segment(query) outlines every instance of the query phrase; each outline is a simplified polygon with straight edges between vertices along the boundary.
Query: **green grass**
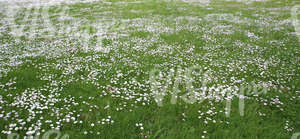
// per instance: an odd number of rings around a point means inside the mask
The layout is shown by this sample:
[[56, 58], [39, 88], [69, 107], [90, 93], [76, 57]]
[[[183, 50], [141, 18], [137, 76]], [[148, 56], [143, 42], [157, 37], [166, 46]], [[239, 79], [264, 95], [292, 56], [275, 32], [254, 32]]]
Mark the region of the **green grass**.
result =
[[[69, 7], [66, 13], [71, 17], [84, 21], [74, 32], [86, 31], [90, 34], [97, 34], [97, 28], [89, 24], [101, 25], [103, 30], [99, 37], [101, 46], [111, 49], [107, 53], [92, 50], [97, 45], [95, 40], [88, 42], [90, 50], [84, 52], [82, 40], [68, 34], [57, 34], [56, 38], [38, 37], [31, 39], [26, 36], [21, 37], [20, 41], [9, 33], [9, 29], [0, 32], [0, 63], [0, 115], [0, 131], [11, 131], [23, 137], [29, 129], [14, 130], [9, 128], [9, 124], [16, 123], [18, 127], [28, 128], [41, 122], [40, 130], [42, 136], [44, 132], [53, 128], [45, 120], [52, 120], [55, 128], [59, 120], [61, 134], [67, 134], [72, 138], [191, 138], [246, 138], [290, 138], [295, 133], [300, 132], [300, 79], [300, 64], [299, 60], [300, 52], [299, 38], [293, 34], [294, 28], [290, 22], [285, 23], [290, 17], [290, 8], [297, 4], [297, 0], [288, 0], [284, 2], [279, 0], [271, 0], [264, 2], [255, 2], [248, 4], [232, 1], [214, 0], [207, 6], [179, 1], [142, 0], [142, 2], [113, 0], [70, 4], [62, 4]], [[159, 107], [154, 100], [154, 96], [150, 80], [150, 72], [154, 69], [159, 69], [162, 73], [161, 83], [165, 85], [167, 77], [173, 68], [177, 76], [177, 70], [191, 67], [196, 65], [209, 72], [206, 78], [203, 74], [193, 76], [194, 81], [193, 86], [197, 89], [201, 88], [202, 79], [209, 79], [208, 87], [240, 87], [254, 82], [258, 84], [266, 83], [268, 90], [266, 94], [252, 95], [246, 93], [244, 116], [240, 116], [239, 103], [239, 98], [234, 94], [224, 94], [228, 96], [233, 95], [230, 116], [225, 116], [226, 99], [219, 100], [211, 94], [206, 94], [210, 99], [190, 104], [178, 98], [176, 104], [172, 104], [170, 93], [174, 91], [175, 77], [171, 78], [170, 86], [167, 87], [168, 93], [163, 100], [163, 106]], [[54, 5], [49, 10], [52, 23], [64, 24], [71, 27], [76, 27], [67, 19], [59, 20], [60, 6]], [[188, 91], [183, 77], [183, 81], [179, 83], [180, 96]], [[114, 120], [114, 124], [97, 124], [109, 116]], [[26, 120], [29, 116], [33, 119], [24, 125], [20, 125], [19, 119]], [[76, 117], [75, 121], [66, 122], [69, 116]], [[46, 109], [32, 108], [37, 105], [49, 107]], [[144, 129], [137, 128], [136, 123], [142, 123]], [[22, 20], [23, 14], [18, 12], [18, 20]], [[7, 138], [6, 134], [0, 132], [1, 138]], [[290, 131], [285, 128], [287, 120], [289, 125]], [[43, 111], [41, 113], [31, 114], [38, 111]], [[30, 22], [25, 25], [31, 27]], [[213, 114], [206, 113], [213, 110]], [[200, 112], [204, 113], [200, 119]], [[215, 90], [211, 93], [220, 93]], [[27, 104], [17, 103], [23, 101]], [[15, 111], [20, 116], [15, 116]], [[11, 114], [4, 118], [9, 112]]]

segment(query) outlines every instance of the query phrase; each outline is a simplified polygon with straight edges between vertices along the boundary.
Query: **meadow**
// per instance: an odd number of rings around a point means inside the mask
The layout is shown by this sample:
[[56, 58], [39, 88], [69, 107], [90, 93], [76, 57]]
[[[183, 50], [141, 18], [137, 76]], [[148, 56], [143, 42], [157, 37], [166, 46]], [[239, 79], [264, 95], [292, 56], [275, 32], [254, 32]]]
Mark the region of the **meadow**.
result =
[[60, 0], [41, 1], [33, 0], [0, 0], [0, 138], [63, 138], [81, 139], [92, 138], [127, 138], [197, 139], [234, 138], [269, 138], [296, 139], [300, 133], [300, 31], [299, 21], [294, 19], [299, 17], [300, 8], [295, 12], [295, 6], [300, 5], [300, 1], [292, 0], [168, 0], [70, 0], [66, 1]]

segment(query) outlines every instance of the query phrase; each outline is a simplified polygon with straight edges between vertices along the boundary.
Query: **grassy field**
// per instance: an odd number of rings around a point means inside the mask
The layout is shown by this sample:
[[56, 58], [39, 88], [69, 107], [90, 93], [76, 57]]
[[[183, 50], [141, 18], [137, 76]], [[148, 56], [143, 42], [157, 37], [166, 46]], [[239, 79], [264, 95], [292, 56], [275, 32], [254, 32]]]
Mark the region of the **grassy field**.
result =
[[[44, 137], [48, 130], [54, 129], [61, 132], [61, 136], [77, 139], [84, 138], [168, 138], [172, 139], [179, 138], [238, 138], [291, 138], [293, 134], [300, 132], [300, 42], [291, 20], [291, 8], [300, 3], [296, 0], [273, 0], [255, 1], [213, 0], [209, 3], [182, 1], [144, 0], [135, 1], [129, 0], [124, 1], [112, 0], [111, 1], [59, 2], [47, 3], [41, 6], [29, 6], [24, 3], [0, 1], [0, 138], [32, 136]], [[17, 5], [24, 5], [14, 8], [9, 8]], [[258, 92], [254, 89], [258, 86]]]

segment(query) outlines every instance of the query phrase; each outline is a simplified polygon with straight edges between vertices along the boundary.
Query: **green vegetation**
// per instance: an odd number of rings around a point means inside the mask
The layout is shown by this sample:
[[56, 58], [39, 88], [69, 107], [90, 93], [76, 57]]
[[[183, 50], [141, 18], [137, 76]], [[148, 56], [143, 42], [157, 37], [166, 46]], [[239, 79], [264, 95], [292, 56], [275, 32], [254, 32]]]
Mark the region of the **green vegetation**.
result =
[[[290, 8], [297, 4], [297, 0], [274, 0], [258, 1], [249, 3], [220, 0], [212, 0], [209, 5], [204, 5], [199, 2], [167, 1], [153, 0], [131, 1], [110, 0], [81, 3], [68, 3], [52, 5], [48, 8], [50, 22], [54, 24], [55, 34], [51, 37], [43, 37], [43, 30], [48, 28], [43, 21], [38, 22], [36, 36], [29, 38], [30, 30], [34, 26], [32, 18], [42, 20], [42, 14], [38, 16], [29, 16], [28, 21], [24, 21], [26, 14], [23, 7], [16, 15], [16, 22], [20, 25], [24, 24], [25, 35], [21, 37], [12, 36], [10, 26], [6, 20], [6, 15], [1, 13], [0, 50], [0, 138], [6, 138], [9, 133], [18, 133], [21, 137], [38, 133], [42, 136], [46, 132], [51, 129], [57, 129], [73, 138], [163, 138], [185, 138], [189, 139], [198, 138], [290, 138], [295, 133], [300, 132], [300, 60], [300, 45], [290, 18]], [[194, 66], [198, 66], [200, 70], [195, 70], [201, 74], [192, 73], [194, 91], [202, 96], [197, 96], [195, 103], [191, 104], [178, 97], [176, 104], [171, 104], [172, 96], [176, 88], [176, 77], [180, 77], [178, 96], [182, 96], [189, 91], [186, 85], [187, 77], [179, 72]], [[156, 94], [151, 81], [151, 72], [155, 69], [159, 70], [161, 77], [156, 80], [163, 85], [158, 87], [158, 92], [162, 92], [165, 85], [167, 91], [161, 107], [155, 101]], [[244, 115], [241, 115], [239, 95], [241, 87], [253, 84], [264, 87], [268, 92], [255, 94], [253, 89], [249, 87], [245, 94], [244, 107]], [[231, 108], [229, 117], [225, 114], [227, 102], [231, 102]], [[83, 39], [86, 35], [84, 31], [92, 37], [85, 43]], [[207, 81], [206, 94], [202, 86], [204, 80]], [[70, 27], [72, 31], [61, 33], [66, 27]], [[69, 7], [63, 13], [63, 7]], [[34, 10], [29, 14], [34, 15]], [[171, 77], [169, 82], [167, 76]], [[201, 97], [205, 98], [202, 102]]]

